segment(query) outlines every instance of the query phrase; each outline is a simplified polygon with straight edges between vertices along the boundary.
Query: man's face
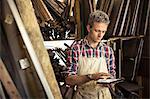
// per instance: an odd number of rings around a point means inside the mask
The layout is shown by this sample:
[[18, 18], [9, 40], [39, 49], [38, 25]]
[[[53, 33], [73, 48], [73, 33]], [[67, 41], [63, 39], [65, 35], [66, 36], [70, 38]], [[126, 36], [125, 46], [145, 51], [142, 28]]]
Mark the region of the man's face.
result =
[[89, 33], [90, 34], [88, 34], [90, 38], [92, 41], [93, 42], [97, 43], [101, 41], [101, 40], [105, 34], [107, 30], [108, 25], [104, 23], [100, 23], [96, 22], [94, 23], [92, 28], [88, 27], [86, 27], [90, 29], [88, 29]]

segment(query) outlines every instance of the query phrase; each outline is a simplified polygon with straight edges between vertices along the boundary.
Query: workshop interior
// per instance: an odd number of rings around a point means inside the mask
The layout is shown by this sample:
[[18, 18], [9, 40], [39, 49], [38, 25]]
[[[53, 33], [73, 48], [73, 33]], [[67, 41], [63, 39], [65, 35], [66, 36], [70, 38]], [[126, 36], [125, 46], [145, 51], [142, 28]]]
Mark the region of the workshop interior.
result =
[[110, 87], [110, 91], [113, 99], [149, 99], [150, 97], [149, 91], [150, 87], [149, 85], [150, 81], [149, 75], [150, 57], [149, 45], [150, 39], [150, 0], [0, 0], [0, 99], [73, 99], [69, 96], [65, 96], [72, 94], [69, 86], [65, 86], [65, 80], [67, 68], [67, 64], [66, 61], [67, 55], [66, 51], [71, 48], [74, 41], [82, 39], [88, 34], [86, 27], [88, 21], [88, 17], [91, 12], [98, 10], [105, 12], [110, 17], [110, 23], [106, 32], [106, 35], [103, 37], [102, 42], [108, 45], [113, 49], [115, 57], [116, 72], [116, 76], [119, 80], [114, 82], [114, 89]]

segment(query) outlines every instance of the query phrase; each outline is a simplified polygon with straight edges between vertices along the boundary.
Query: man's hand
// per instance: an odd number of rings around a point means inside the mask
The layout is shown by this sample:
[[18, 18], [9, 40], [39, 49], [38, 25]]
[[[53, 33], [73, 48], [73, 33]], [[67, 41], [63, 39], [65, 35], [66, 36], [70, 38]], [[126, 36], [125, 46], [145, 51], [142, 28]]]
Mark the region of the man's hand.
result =
[[92, 74], [92, 79], [94, 80], [103, 79], [107, 79], [111, 77], [111, 74], [103, 72], [99, 72], [99, 73]]

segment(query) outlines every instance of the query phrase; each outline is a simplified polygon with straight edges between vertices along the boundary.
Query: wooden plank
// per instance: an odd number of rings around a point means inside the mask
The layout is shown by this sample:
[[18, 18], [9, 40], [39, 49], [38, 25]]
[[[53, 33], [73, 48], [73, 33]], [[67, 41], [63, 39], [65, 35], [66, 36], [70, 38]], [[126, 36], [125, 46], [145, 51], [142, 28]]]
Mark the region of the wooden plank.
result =
[[[19, 29], [22, 32], [20, 32], [25, 44], [26, 44], [27, 49], [32, 60], [32, 62], [33, 62], [37, 72], [40, 79], [44, 88], [49, 99], [53, 99], [52, 96], [53, 95], [55, 99], [62, 99], [60, 91], [55, 77], [53, 69], [51, 65], [48, 53], [43, 43], [42, 34], [40, 33], [40, 29], [35, 16], [31, 1], [29, 0], [28, 1], [16, 0], [17, 6], [18, 8], [20, 13], [17, 12], [12, 10], [14, 16]], [[14, 6], [10, 5], [10, 4], [14, 3], [8, 1], [9, 3], [9, 6], [13, 9]], [[22, 27], [24, 22], [25, 28]], [[20, 17], [19, 14], [21, 15], [21, 18]], [[22, 23], [22, 19], [24, 21]], [[26, 32], [26, 29], [28, 31]], [[30, 40], [29, 38], [30, 36]], [[30, 41], [31, 39], [31, 43]], [[52, 91], [52, 95], [51, 93]]]
[[134, 63], [133, 73], [132, 74], [131, 81], [134, 81], [135, 79], [135, 75], [136, 77], [139, 67], [139, 65], [141, 58], [143, 47], [144, 39], [142, 38], [141, 37], [140, 42], [138, 48], [138, 50]]
[[51, 6], [52, 8], [58, 12], [61, 17], [61, 13], [63, 12], [63, 8], [62, 10], [57, 3], [53, 0], [46, 0]]
[[82, 34], [81, 32], [81, 38], [83, 38], [86, 34], [87, 36], [88, 31], [87, 33], [86, 24], [87, 26], [88, 18], [90, 13], [89, 2], [88, 4], [87, 0], [80, 0], [80, 5], [83, 5], [81, 6], [80, 7], [80, 12], [81, 10], [80, 14], [81, 18], [80, 17], [81, 23], [81, 30]]
[[[132, 3], [131, 3], [131, 11], [132, 13], [131, 13], [132, 14], [131, 17], [133, 17], [131, 18], [131, 22], [130, 22], [129, 35], [132, 35], [133, 32], [133, 26], [134, 26], [135, 15], [136, 16], [137, 9], [136, 8], [137, 8], [138, 2], [139, 0], [136, 1], [132, 1]], [[132, 11], [133, 11], [133, 12]]]
[[[108, 39], [110, 37], [114, 36], [113, 33], [115, 26], [118, 16], [121, 4], [123, 0], [114, 0], [114, 1], [112, 9], [110, 16], [110, 19], [111, 21], [108, 27], [107, 33], [105, 34], [104, 39]], [[115, 31], [115, 33], [116, 33], [116, 32]]]
[[135, 6], [135, 13], [133, 21], [133, 26], [131, 30], [131, 35], [135, 35], [135, 32], [136, 28], [135, 30], [137, 21], [137, 17], [139, 10], [140, 0], [135, 1], [137, 2]]
[[117, 19], [115, 25], [113, 32], [113, 34], [111, 35], [115, 36], [118, 25], [120, 17], [121, 17], [121, 13], [123, 8], [124, 0], [122, 0], [121, 3], [120, 8], [119, 6], [120, 9], [119, 10]]
[[88, 0], [90, 11], [91, 12], [93, 12], [93, 5], [91, 1], [92, 0]]
[[11, 78], [6, 68], [6, 67], [1, 58], [0, 59], [0, 71], [1, 75], [0, 73], [0, 79], [2, 82], [10, 98], [15, 99], [22, 99], [18, 91]]
[[[143, 86], [144, 87], [142, 82], [143, 82], [142, 78], [143, 77], [138, 75], [136, 78], [136, 82], [137, 82], [139, 86]], [[139, 96], [142, 97], [142, 94], [143, 90], [139, 90]]]
[[43, 1], [44, 0], [32, 0], [33, 4], [34, 2], [34, 7], [35, 5], [37, 9], [41, 14], [44, 19], [44, 21], [54, 20], [53, 19], [53, 18], [49, 12], [46, 6]]
[[143, 11], [142, 13], [144, 2], [144, 0], [141, 0], [139, 12], [138, 17], [137, 29], [136, 30], [137, 35], [141, 35], [139, 34], [140, 30], [141, 22], [143, 18], [142, 19], [142, 15]]
[[72, 16], [73, 16], [72, 12], [73, 14], [73, 8], [75, 4], [75, 0], [71, 0], [71, 3], [68, 4], [70, 4], [70, 8], [69, 15]]
[[93, 0], [93, 11], [96, 11], [97, 0]]
[[148, 2], [148, 3], [147, 7], [148, 5], [147, 10], [145, 23], [144, 34], [145, 36], [146, 34], [146, 33], [148, 26], [148, 24], [149, 20], [148, 22], [150, 15], [150, 0]]
[[108, 8], [110, 3], [110, 0], [105, 0], [104, 7], [103, 6], [103, 11], [107, 13]]
[[111, 0], [110, 3], [110, 5], [107, 12], [109, 17], [111, 14], [114, 3], [114, 0]]
[[64, 10], [64, 9], [66, 6], [67, 5], [63, 2], [61, 2], [57, 0], [55, 2], [57, 3], [60, 8]]
[[97, 5], [99, 10], [103, 10], [104, 6], [105, 0], [98, 0]]
[[80, 9], [79, 0], [75, 0], [75, 17], [77, 24], [77, 35], [76, 39], [78, 40], [81, 39], [81, 29], [80, 16]]
[[[3, 53], [2, 58], [5, 63], [10, 74], [14, 82], [22, 97], [26, 98], [35, 96], [40, 98], [46, 95], [45, 94], [44, 91], [37, 95], [36, 93], [40, 91], [42, 88], [41, 83], [37, 84], [35, 83], [39, 81], [39, 79], [35, 71], [33, 71], [36, 76], [36, 79], [35, 79], [28, 83], [32, 83], [33, 83], [33, 85], [32, 87], [28, 85], [27, 81], [31, 78], [34, 78], [30, 75], [34, 73], [32, 73], [29, 71], [27, 71], [31, 69], [28, 69], [24, 70], [20, 69], [20, 65], [18, 61], [23, 58], [27, 57], [28, 53], [26, 54], [25, 55], [26, 49], [24, 47], [24, 43], [23, 43], [17, 27], [16, 24], [16, 22], [14, 21], [12, 13], [6, 0], [3, 0], [3, 13], [2, 15], [3, 19], [2, 23], [4, 31], [2, 31], [0, 35], [1, 35], [2, 39], [2, 49]], [[41, 87], [40, 88], [40, 89], [37, 88]], [[32, 91], [35, 90], [35, 92]], [[32, 66], [34, 65], [29, 65]]]
[[0, 99], [6, 99], [6, 97], [4, 91], [2, 87], [2, 82], [0, 80]]
[[127, 3], [125, 7], [125, 11], [123, 16], [123, 20], [122, 21], [120, 30], [118, 36], [121, 36], [122, 34], [125, 21], [127, 14], [127, 13], [129, 6], [130, 0], [127, 0]]
[[129, 25], [131, 20], [131, 7], [129, 7], [128, 13], [126, 21], [126, 26], [125, 24], [124, 32], [123, 36], [127, 36], [128, 34]]

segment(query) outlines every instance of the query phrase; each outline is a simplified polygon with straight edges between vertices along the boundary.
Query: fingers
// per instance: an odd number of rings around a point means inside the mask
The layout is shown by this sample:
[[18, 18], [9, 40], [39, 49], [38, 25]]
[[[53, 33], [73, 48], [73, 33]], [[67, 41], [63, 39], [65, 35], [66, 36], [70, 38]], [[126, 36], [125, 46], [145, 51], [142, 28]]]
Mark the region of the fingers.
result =
[[111, 77], [112, 76], [108, 73], [100, 72], [99, 75], [99, 79], [107, 79]]
[[112, 76], [108, 73], [102, 72], [98, 73], [102, 76]]
[[101, 79], [106, 79], [110, 78], [110, 76], [101, 76]]
[[108, 73], [100, 72], [101, 73], [97, 73], [93, 74], [93, 80], [104, 79], [110, 78], [112, 76]]
[[108, 87], [110, 85], [108, 84], [102, 84], [103, 87]]

